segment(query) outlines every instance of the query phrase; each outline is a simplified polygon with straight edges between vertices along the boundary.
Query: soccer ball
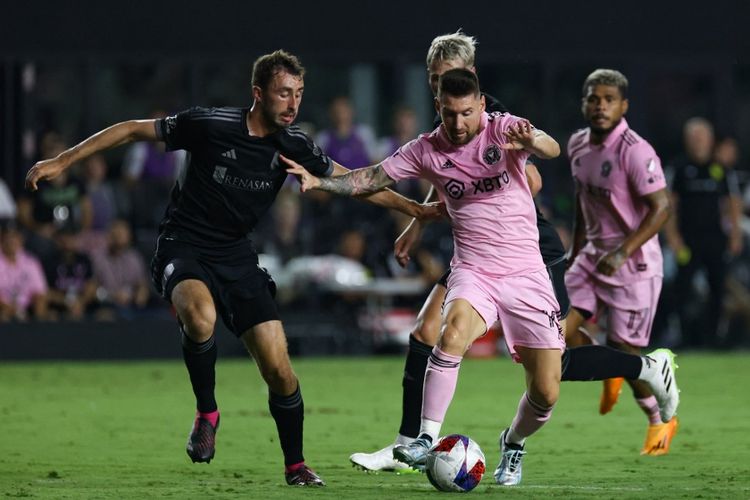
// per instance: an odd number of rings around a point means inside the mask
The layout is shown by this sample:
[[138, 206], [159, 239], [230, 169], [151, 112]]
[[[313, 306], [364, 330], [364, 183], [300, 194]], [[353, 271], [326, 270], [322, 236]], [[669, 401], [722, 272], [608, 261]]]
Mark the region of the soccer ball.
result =
[[440, 491], [453, 492], [468, 492], [475, 488], [481, 480], [485, 471], [485, 457], [478, 444], [465, 435], [454, 434], [440, 438], [427, 454], [425, 471], [431, 484]]

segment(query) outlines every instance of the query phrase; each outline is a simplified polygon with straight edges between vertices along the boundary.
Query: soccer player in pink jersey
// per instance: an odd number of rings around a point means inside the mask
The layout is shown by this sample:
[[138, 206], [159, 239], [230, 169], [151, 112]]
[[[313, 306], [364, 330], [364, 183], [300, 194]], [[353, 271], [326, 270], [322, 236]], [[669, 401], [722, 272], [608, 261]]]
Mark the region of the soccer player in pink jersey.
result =
[[[576, 217], [569, 269], [565, 280], [573, 308], [568, 317], [568, 336], [572, 337], [584, 321], [600, 311], [607, 312], [607, 345], [636, 354], [649, 343], [652, 324], [662, 283], [662, 256], [657, 234], [669, 218], [670, 204], [660, 160], [651, 145], [629, 128], [624, 116], [628, 109], [627, 80], [620, 72], [609, 69], [598, 69], [587, 77], [583, 86], [582, 112], [589, 126], [573, 134], [568, 143], [568, 154], [576, 187]], [[678, 424], [675, 416], [665, 423], [661, 421], [656, 399], [648, 385], [641, 381], [629, 380], [635, 399], [650, 421], [642, 454], [659, 455], [667, 453]], [[602, 414], [609, 412], [616, 401], [622, 379], [606, 381], [600, 408]], [[574, 338], [568, 338], [569, 345], [576, 342]]]
[[558, 305], [539, 250], [535, 210], [524, 170], [527, 157], [532, 153], [543, 159], [559, 155], [559, 144], [545, 133], [532, 127], [527, 120], [507, 114], [487, 114], [475, 73], [465, 69], [454, 69], [444, 73], [440, 80], [437, 104], [444, 126], [409, 143], [380, 164], [345, 175], [337, 182], [316, 178], [291, 161], [288, 171], [299, 177], [303, 189], [322, 189], [340, 194], [357, 195], [377, 191], [406, 178], [426, 178], [436, 187], [451, 219], [455, 245], [444, 311], [441, 337], [430, 358], [425, 379], [423, 415], [419, 438], [410, 444], [395, 447], [394, 457], [411, 465], [423, 461], [432, 442], [436, 440], [455, 389], [462, 356], [470, 345], [499, 319], [506, 334], [506, 341], [513, 356], [524, 365], [527, 373], [527, 392], [522, 396], [514, 422], [501, 434], [502, 460], [495, 475], [500, 484], [517, 484], [520, 480], [524, 441], [548, 420], [559, 393], [561, 354], [565, 347], [557, 316]]
[[[421, 424], [424, 379], [430, 355], [440, 336], [442, 308], [447, 292], [447, 282], [451, 272], [449, 268], [446, 273], [435, 283], [419, 313], [409, 339], [402, 384], [402, 410], [400, 428], [393, 443], [371, 453], [354, 452], [348, 459], [354, 466], [368, 471], [397, 470], [408, 468], [406, 464], [393, 458], [394, 446], [412, 443], [418, 436]], [[578, 349], [566, 349], [562, 357], [561, 381], [581, 381], [602, 380], [613, 377], [635, 378], [655, 382], [651, 377], [666, 360], [665, 356], [642, 357], [596, 345]], [[474, 64], [476, 40], [460, 31], [438, 36], [430, 44], [426, 59], [430, 86], [436, 96], [440, 74], [452, 69], [461, 68], [476, 72]], [[539, 249], [552, 281], [554, 292], [559, 305], [558, 318], [565, 334], [565, 321], [570, 305], [565, 285], [566, 251], [555, 229], [537, 208], [536, 221], [539, 237]], [[421, 224], [415, 219], [396, 241], [394, 251], [400, 264], [406, 264], [410, 247], [420, 238]], [[535, 166], [527, 160], [526, 175], [532, 197], [541, 187], [541, 177]], [[507, 109], [493, 97], [483, 92], [485, 100], [485, 111], [507, 113]], [[655, 392], [663, 397], [660, 401], [663, 408], [669, 407], [669, 396], [661, 383], [656, 383]], [[438, 113], [435, 128], [443, 122]]]

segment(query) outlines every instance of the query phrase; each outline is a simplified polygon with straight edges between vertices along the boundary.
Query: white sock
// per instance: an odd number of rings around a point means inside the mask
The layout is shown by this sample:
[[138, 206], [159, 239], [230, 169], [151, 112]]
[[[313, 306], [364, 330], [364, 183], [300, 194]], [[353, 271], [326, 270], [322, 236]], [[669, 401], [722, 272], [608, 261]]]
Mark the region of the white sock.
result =
[[423, 418], [421, 422], [420, 435], [425, 434], [429, 435], [433, 443], [436, 441], [441, 430], [442, 422], [438, 422], [424, 418]]
[[396, 439], [395, 442], [396, 445], [407, 445], [411, 443], [415, 438], [410, 437], [402, 435], [403, 434], [398, 434]]
[[505, 439], [506, 443], [511, 444], [522, 446], [525, 444], [525, 438], [516, 433], [511, 426], [506, 434]]

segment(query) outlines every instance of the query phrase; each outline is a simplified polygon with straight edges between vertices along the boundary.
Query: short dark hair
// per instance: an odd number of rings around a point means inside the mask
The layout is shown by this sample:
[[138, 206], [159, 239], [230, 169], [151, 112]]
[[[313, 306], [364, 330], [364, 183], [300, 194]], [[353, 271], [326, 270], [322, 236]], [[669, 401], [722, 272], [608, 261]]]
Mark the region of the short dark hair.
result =
[[478, 79], [475, 73], [467, 69], [458, 68], [449, 70], [442, 74], [439, 79], [438, 86], [438, 98], [443, 94], [447, 94], [456, 97], [461, 97], [469, 95], [479, 95], [480, 91]]
[[628, 80], [621, 72], [611, 69], [604, 69], [600, 68], [592, 72], [586, 79], [583, 85], [582, 93], [584, 97], [588, 94], [589, 87], [597, 85], [614, 86], [618, 87], [622, 98], [626, 99], [628, 95]]
[[281, 49], [260, 57], [253, 63], [252, 80], [252, 86], [258, 86], [264, 91], [276, 73], [283, 70], [294, 76], [304, 77], [305, 69], [301, 64], [297, 57]]

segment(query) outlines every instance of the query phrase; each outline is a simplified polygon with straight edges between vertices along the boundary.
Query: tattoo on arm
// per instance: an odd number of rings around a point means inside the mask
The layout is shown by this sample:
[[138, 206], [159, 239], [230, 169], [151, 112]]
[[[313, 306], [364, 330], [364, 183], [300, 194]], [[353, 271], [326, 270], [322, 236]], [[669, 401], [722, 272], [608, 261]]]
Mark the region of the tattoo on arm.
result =
[[374, 193], [394, 184], [395, 182], [386, 173], [381, 164], [378, 165], [351, 171], [344, 175], [332, 177], [320, 178], [320, 189], [337, 194], [351, 196]]

